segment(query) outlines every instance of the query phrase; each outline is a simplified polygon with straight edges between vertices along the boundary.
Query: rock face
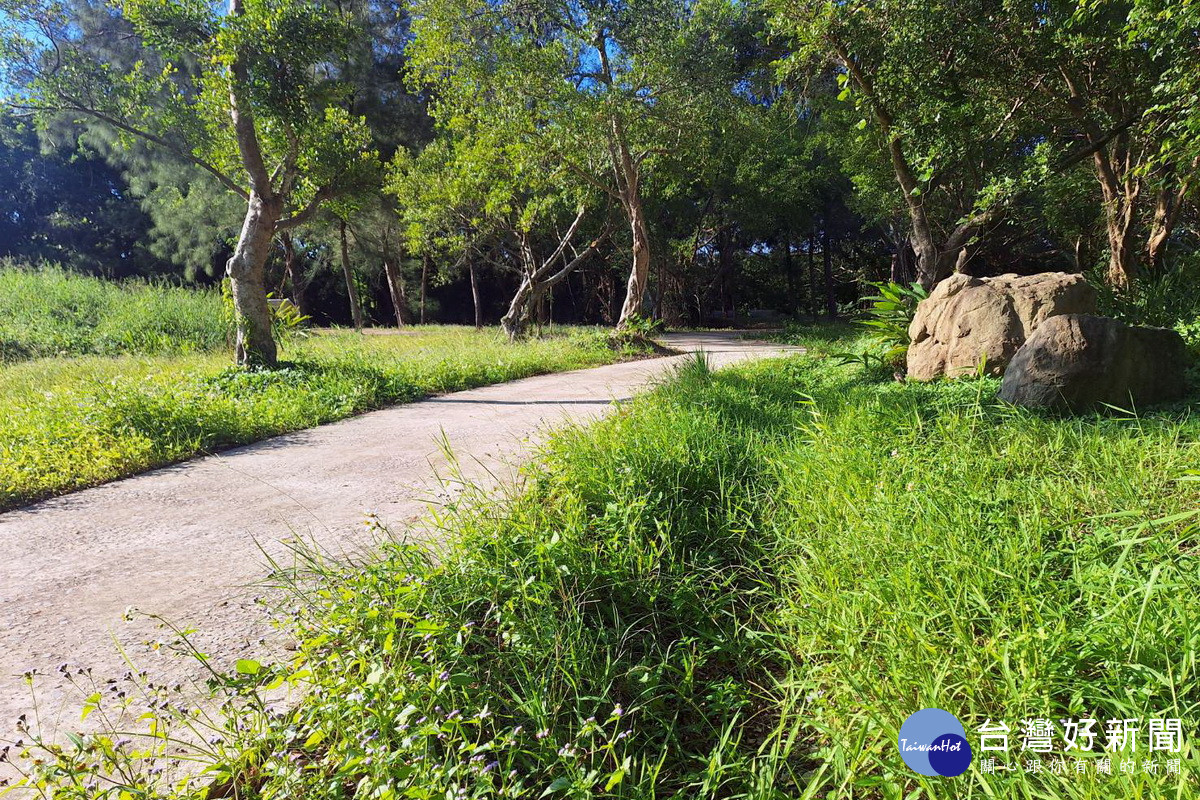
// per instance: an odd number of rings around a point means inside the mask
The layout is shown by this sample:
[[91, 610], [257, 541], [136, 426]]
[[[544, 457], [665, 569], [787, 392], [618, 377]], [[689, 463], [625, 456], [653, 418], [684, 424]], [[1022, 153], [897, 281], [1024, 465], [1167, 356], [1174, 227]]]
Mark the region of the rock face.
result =
[[1185, 343], [1179, 334], [1169, 329], [1129, 326], [1111, 318], [1072, 314], [1048, 318], [1019, 350], [1005, 372], [1000, 392], [1001, 399], [1024, 406], [1085, 411], [1105, 404], [1128, 409], [1176, 399], [1184, 394]]
[[975, 373], [981, 362], [985, 361], [987, 374], [1000, 375], [1023, 343], [1045, 319], [1056, 315], [1093, 313], [1096, 309], [1096, 292], [1080, 275], [1057, 272], [1023, 276], [1008, 274], [992, 278], [977, 278], [957, 273], [941, 282], [919, 306], [909, 329], [911, 341], [907, 356], [908, 377], [918, 380], [930, 380], [946, 375], [951, 377]]

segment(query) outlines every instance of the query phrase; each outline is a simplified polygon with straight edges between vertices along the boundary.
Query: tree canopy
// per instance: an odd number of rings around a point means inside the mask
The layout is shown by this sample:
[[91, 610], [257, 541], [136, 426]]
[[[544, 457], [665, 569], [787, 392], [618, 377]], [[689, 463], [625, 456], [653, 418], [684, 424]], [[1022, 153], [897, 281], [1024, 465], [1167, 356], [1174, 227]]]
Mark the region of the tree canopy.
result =
[[[500, 0], [209, 2], [0, 0], [6, 101], [4, 151], [18, 182], [5, 193], [11, 254], [47, 258], [108, 275], [164, 273], [195, 281], [225, 271], [237, 305], [240, 361], [273, 363], [266, 295], [281, 292], [321, 320], [370, 324], [435, 316], [448, 321], [502, 321], [513, 337], [550, 318], [634, 326], [641, 317], [677, 324], [727, 324], [757, 310], [838, 314], [873, 279], [917, 280], [928, 287], [950, 274], [1080, 270], [1127, 294], [1167, 276], [1194, 273], [1198, 258], [1197, 171], [1200, 167], [1200, 21], [1194, 4], [1143, 0], [885, 2], [654, 0], [591, 3]], [[100, 248], [79, 223], [111, 230]]]

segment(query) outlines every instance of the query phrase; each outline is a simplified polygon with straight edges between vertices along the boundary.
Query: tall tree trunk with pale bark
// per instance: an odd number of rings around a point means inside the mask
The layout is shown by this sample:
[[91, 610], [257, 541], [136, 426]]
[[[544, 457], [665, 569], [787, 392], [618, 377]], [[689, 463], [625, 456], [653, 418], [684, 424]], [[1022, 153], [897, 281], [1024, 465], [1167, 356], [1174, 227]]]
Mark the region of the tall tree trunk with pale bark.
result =
[[[626, 289], [626, 293], [617, 325], [618, 330], [624, 329], [640, 316], [649, 279], [651, 256], [649, 235], [640, 188], [640, 162], [630, 151], [629, 142], [623, 119], [618, 111], [609, 118], [609, 154], [617, 185], [616, 197], [620, 203], [630, 226], [632, 263]], [[597, 35], [596, 46], [600, 61], [602, 83], [611, 89], [614, 85], [613, 74], [608, 53], [608, 44], [605, 33], [602, 29]]]
[[227, 274], [230, 280], [237, 330], [235, 342], [236, 361], [239, 365], [272, 367], [276, 363], [277, 355], [265, 285], [265, 265], [269, 257], [277, 220], [281, 211], [278, 202], [267, 201], [256, 192], [252, 192], [248, 204], [247, 213], [234, 251], [226, 266]]
[[641, 315], [644, 298], [649, 279], [650, 251], [649, 235], [641, 203], [641, 197], [637, 196], [629, 200], [627, 209], [632, 237], [632, 265], [626, 289], [626, 293], [618, 323], [618, 328], [624, 328]]
[[353, 322], [355, 329], [361, 332], [363, 328], [363, 314], [357, 287], [349, 257], [347, 233], [347, 223], [343, 220], [339, 220], [339, 227], [341, 258], [341, 262], [347, 289]]
[[407, 304], [404, 285], [402, 276], [394, 258], [389, 255], [383, 262], [385, 274], [398, 328], [405, 327], [404, 312]]
[[640, 169], [638, 163], [629, 150], [623, 125], [619, 117], [614, 117], [612, 121], [614, 158], [616, 170], [619, 177], [619, 197], [630, 227], [632, 264], [623, 305], [617, 327], [622, 330], [641, 315], [645, 293], [648, 286], [651, 256], [650, 240], [640, 188]]

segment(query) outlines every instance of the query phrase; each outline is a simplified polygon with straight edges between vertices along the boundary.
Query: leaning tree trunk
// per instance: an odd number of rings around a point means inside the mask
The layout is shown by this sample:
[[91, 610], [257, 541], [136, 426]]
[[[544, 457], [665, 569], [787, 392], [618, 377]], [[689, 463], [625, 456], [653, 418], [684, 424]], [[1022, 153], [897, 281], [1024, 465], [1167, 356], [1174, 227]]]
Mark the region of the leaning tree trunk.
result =
[[531, 306], [534, 299], [534, 288], [533, 277], [530, 272], [526, 271], [505, 315], [501, 319], [501, 328], [511, 342], [524, 337], [528, 330], [531, 314]]
[[404, 313], [406, 301], [403, 278], [394, 260], [389, 257], [384, 259], [384, 270], [388, 285], [390, 297], [392, 302], [398, 328], [405, 327]]
[[349, 258], [347, 235], [347, 226], [345, 220], [339, 220], [339, 227], [342, 268], [346, 282], [353, 323], [356, 330], [361, 332], [363, 328], [363, 314], [359, 296]]
[[265, 284], [265, 265], [269, 256], [279, 212], [278, 204], [267, 201], [256, 192], [252, 192], [248, 201], [247, 211], [239, 237], [232, 256], [227, 262], [226, 269], [230, 281], [234, 307], [236, 328], [235, 355], [237, 364], [242, 366], [273, 367], [277, 359], [277, 349], [273, 334]]

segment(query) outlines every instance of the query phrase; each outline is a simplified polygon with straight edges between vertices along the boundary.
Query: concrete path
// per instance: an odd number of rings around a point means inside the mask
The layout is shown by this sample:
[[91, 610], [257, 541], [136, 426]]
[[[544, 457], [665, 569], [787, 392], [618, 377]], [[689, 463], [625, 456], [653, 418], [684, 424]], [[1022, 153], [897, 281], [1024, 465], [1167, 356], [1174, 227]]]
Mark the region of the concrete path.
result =
[[[122, 616], [131, 606], [198, 630], [194, 641], [222, 668], [251, 653], [261, 653], [271, 630], [261, 606], [254, 603], [254, 584], [266, 574], [264, 553], [284, 557], [288, 538], [303, 537], [336, 556], [369, 546], [373, 535], [363, 520], [371, 513], [394, 532], [402, 532], [454, 489], [442, 482], [449, 469], [439, 442], [447, 441], [468, 480], [488, 486], [510, 477], [515, 466], [549, 425], [592, 419], [670, 371], [685, 356], [648, 360], [532, 378], [398, 406], [194, 460], [0, 514], [0, 740], [10, 739], [17, 715], [36, 711], [43, 730], [78, 727], [82, 696], [59, 675], [58, 666], [91, 667], [98, 677], [119, 676], [128, 668], [118, 646], [157, 682], [195, 678], [196, 666], [146, 645], [169, 636], [144, 619], [123, 623]], [[681, 351], [704, 349], [714, 367], [796, 349], [743, 340], [727, 333], [667, 335], [666, 344]], [[36, 668], [36, 705], [21, 673]]]

